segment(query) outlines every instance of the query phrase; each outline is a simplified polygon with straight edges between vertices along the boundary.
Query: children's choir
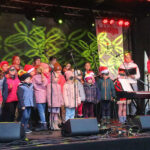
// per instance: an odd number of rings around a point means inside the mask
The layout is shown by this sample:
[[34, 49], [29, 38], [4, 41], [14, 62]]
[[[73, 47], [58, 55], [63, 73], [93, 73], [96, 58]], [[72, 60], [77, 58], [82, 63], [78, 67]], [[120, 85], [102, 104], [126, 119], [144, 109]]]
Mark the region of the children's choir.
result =
[[[116, 90], [119, 90], [121, 87], [118, 79], [114, 84], [109, 75], [109, 71], [107, 67], [100, 67], [99, 70], [100, 75], [97, 80], [94, 73], [91, 69], [90, 63], [86, 62], [84, 71], [78, 70], [73, 69], [70, 63], [66, 63], [66, 65], [62, 70], [62, 67], [57, 61], [56, 57], [50, 57], [50, 64], [42, 63], [40, 57], [35, 57], [32, 65], [25, 64], [24, 68], [20, 64], [20, 60], [19, 56], [14, 56], [12, 59], [12, 65], [9, 66], [8, 61], [2, 61], [0, 64], [0, 120], [3, 121], [13, 122], [14, 121], [19, 120], [24, 128], [26, 133], [30, 133], [30, 118], [32, 110], [38, 110], [39, 120], [39, 126], [35, 131], [48, 130], [48, 124], [53, 127], [54, 130], [59, 130], [59, 123], [65, 123], [68, 119], [72, 119], [76, 117], [84, 117], [86, 118], [95, 116], [94, 106], [101, 102], [102, 118], [104, 122], [108, 123], [111, 115], [110, 107], [111, 101], [116, 98]], [[125, 108], [126, 110], [125, 99], [121, 99], [118, 103], [119, 107], [119, 119], [121, 123], [124, 123], [126, 119], [126, 115]], [[119, 71], [120, 78], [123, 78], [123, 73]], [[49, 117], [46, 115], [49, 114]]]

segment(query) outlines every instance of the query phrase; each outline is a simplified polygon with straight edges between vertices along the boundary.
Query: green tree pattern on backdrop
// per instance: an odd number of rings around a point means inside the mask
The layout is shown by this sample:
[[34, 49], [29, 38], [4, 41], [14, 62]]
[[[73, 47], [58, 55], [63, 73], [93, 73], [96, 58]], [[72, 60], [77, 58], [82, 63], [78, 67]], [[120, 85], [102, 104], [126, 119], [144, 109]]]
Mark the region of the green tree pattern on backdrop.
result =
[[10, 64], [12, 59], [13, 55], [18, 55], [22, 58], [21, 61], [22, 65], [29, 64], [33, 63], [32, 62], [32, 58], [35, 56], [40, 56], [43, 62], [49, 63], [48, 62], [48, 58], [51, 56], [56, 56], [61, 64], [63, 64], [67, 61], [72, 62], [71, 59], [69, 51], [71, 50], [73, 53], [76, 62], [78, 67], [83, 67], [84, 63], [88, 61], [92, 64], [92, 68], [94, 69], [96, 64], [99, 65], [99, 60], [97, 43], [97, 39], [95, 35], [91, 32], [86, 29], [77, 29], [66, 35], [60, 28], [54, 27], [52, 27], [48, 32], [46, 27], [33, 25], [31, 29], [27, 27], [25, 23], [23, 21], [19, 21], [21, 22], [14, 23], [14, 28], [16, 32], [16, 33], [10, 35], [4, 38], [0, 35], [0, 49], [2, 56], [1, 60], [7, 60]]

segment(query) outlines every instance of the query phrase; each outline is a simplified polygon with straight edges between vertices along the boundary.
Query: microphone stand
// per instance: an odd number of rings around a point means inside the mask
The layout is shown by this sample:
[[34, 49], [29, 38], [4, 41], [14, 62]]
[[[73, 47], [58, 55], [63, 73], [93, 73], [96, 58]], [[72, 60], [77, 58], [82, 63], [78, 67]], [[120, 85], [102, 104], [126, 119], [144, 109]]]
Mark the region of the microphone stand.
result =
[[[72, 52], [70, 52], [70, 54], [72, 58], [73, 63], [75, 67], [74, 74], [74, 93], [75, 107], [75, 118], [76, 118], [78, 113], [78, 109], [77, 109], [77, 111], [76, 110], [76, 105], [77, 107], [77, 108], [78, 108], [79, 107], [77, 106], [76, 102], [76, 96], [77, 98], [76, 93], [76, 86], [77, 86], [75, 82], [75, 69], [77, 72], [77, 67], [75, 62], [74, 57]], [[78, 75], [78, 72], [77, 73]]]
[[92, 51], [91, 55], [92, 54], [94, 65], [96, 67], [97, 73], [99, 72], [98, 67], [96, 62], [96, 58], [94, 57], [94, 53]]
[[51, 77], [51, 84], [50, 82], [51, 86], [51, 102], [50, 115], [51, 115], [50, 118], [50, 130], [54, 131], [52, 130], [54, 130], [53, 123], [52, 109], [52, 106], [53, 102], [52, 104], [53, 100], [53, 89], [52, 85], [53, 75], [52, 77], [53, 73], [56, 78], [54, 71], [53, 72], [53, 67], [50, 73]]
[[[97, 70], [97, 74], [96, 77], [97, 77], [99, 72], [98, 68], [95, 57], [94, 56], [93, 52], [90, 54], [92, 54], [94, 65], [95, 66]], [[96, 118], [98, 118], [97, 110], [97, 106], [98, 104], [96, 101]], [[97, 88], [97, 87], [96, 86], [96, 88]]]

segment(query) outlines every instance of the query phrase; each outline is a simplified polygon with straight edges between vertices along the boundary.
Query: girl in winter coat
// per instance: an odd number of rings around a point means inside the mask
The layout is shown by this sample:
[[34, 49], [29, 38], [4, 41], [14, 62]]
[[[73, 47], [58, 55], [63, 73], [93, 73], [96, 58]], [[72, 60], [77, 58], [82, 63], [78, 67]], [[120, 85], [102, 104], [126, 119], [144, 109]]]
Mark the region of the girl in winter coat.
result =
[[32, 81], [34, 88], [36, 103], [40, 118], [40, 128], [36, 130], [46, 130], [47, 128], [45, 113], [46, 105], [46, 94], [48, 81], [46, 77], [44, 76], [43, 72], [43, 68], [40, 66], [39, 65], [36, 69], [36, 74], [33, 78]]
[[75, 69], [75, 78], [76, 78], [75, 82], [77, 85], [79, 91], [79, 95], [81, 100], [81, 104], [79, 105], [77, 110], [78, 112], [78, 116], [79, 118], [83, 117], [83, 104], [85, 100], [85, 93], [83, 85], [82, 74], [81, 70], [77, 70], [77, 72]]
[[[58, 75], [56, 74], [52, 76], [52, 87], [50, 83], [48, 84], [47, 89], [47, 96], [48, 106], [48, 110], [50, 113], [49, 119], [50, 125], [51, 128], [52, 126], [54, 130], [58, 130], [59, 128], [58, 126], [59, 122], [58, 117], [60, 113], [60, 109], [62, 105], [64, 105], [62, 92], [61, 91], [61, 86], [57, 83], [58, 81]], [[51, 92], [52, 90], [52, 94]]]
[[[66, 110], [66, 114], [65, 118], [67, 122], [68, 119], [73, 119], [75, 116], [75, 108], [79, 105], [81, 104], [81, 100], [79, 94], [79, 92], [77, 87], [78, 86], [74, 86], [74, 79], [72, 71], [66, 71], [65, 73], [67, 81], [64, 86], [63, 90], [63, 94], [64, 100]], [[76, 89], [74, 88], [76, 87]]]
[[93, 77], [91, 74], [86, 74], [85, 78], [85, 82], [84, 86], [85, 94], [84, 111], [84, 117], [86, 118], [90, 117], [94, 117], [94, 105], [97, 101], [97, 89], [95, 83], [94, 85], [95, 80], [94, 82]]
[[14, 66], [10, 66], [9, 70], [8, 71], [8, 75], [6, 76], [7, 80], [6, 85], [8, 87], [8, 91], [6, 87], [6, 90], [7, 96], [6, 100], [4, 99], [3, 117], [4, 121], [6, 121], [13, 122], [15, 119], [15, 114], [18, 102], [17, 91], [18, 86], [20, 82], [19, 78], [18, 80], [17, 72], [16, 68]]
[[32, 107], [34, 107], [34, 95], [33, 86], [31, 82], [31, 78], [30, 74], [25, 72], [25, 71], [20, 70], [19, 72], [22, 71], [22, 72], [19, 76], [19, 78], [21, 82], [18, 87], [17, 93], [19, 102], [19, 106], [22, 111], [21, 116], [21, 123], [24, 128], [25, 132], [25, 133], [29, 133], [33, 132], [28, 128], [28, 120], [29, 122]]
[[[58, 75], [58, 79], [57, 83], [61, 86], [61, 91], [63, 95], [63, 88], [66, 81], [64, 75], [62, 75], [61, 70], [62, 72], [62, 67], [61, 66], [57, 61], [54, 65], [54, 72], [57, 77]], [[62, 123], [66, 122], [65, 121], [65, 109], [64, 105], [62, 106], [61, 107], [61, 114], [60, 112]]]
[[[119, 98], [121, 99], [117, 102], [118, 106], [118, 115], [120, 123], [125, 123], [126, 119], [126, 98]], [[118, 78], [115, 82], [115, 87], [116, 91], [123, 91], [122, 84], [121, 86], [120, 80], [125, 79], [125, 72], [123, 71], [119, 71], [119, 74]]]

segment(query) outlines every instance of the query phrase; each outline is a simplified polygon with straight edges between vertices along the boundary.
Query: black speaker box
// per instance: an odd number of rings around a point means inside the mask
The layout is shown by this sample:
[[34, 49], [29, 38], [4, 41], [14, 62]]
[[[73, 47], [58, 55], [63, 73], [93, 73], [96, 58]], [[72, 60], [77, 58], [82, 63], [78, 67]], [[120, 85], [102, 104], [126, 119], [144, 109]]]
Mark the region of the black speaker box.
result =
[[148, 115], [144, 115], [146, 116], [137, 116], [133, 119], [129, 121], [129, 126], [130, 124], [131, 128], [138, 127], [141, 132], [144, 131], [148, 131], [149, 130], [150, 132], [150, 116]]
[[9, 122], [0, 122], [0, 142], [8, 142], [21, 139], [25, 137], [25, 133], [23, 127], [22, 128], [21, 123]]
[[78, 136], [87, 135], [98, 134], [99, 132], [97, 120], [96, 118], [90, 118], [86, 119], [69, 119], [64, 125], [62, 129], [62, 135], [65, 136]]
[[138, 116], [137, 119], [139, 120], [139, 124], [142, 131], [149, 130], [150, 130], [150, 116]]

